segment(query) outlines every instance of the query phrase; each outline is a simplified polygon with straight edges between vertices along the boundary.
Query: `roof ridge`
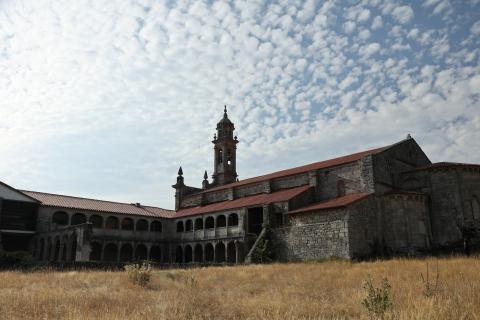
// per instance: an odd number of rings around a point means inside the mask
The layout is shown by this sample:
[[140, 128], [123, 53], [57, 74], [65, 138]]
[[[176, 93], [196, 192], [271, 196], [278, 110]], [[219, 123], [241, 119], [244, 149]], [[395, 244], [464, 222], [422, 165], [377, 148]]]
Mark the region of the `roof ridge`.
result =
[[[122, 202], [107, 200], [98, 199], [83, 197], [66, 195], [62, 194], [55, 193], [43, 192], [27, 190], [18, 190], [21, 192], [27, 192], [41, 194], [56, 196], [66, 197], [78, 199], [93, 201], [104, 202], [110, 203], [121, 204], [130, 206], [134, 206], [137, 208], [141, 208], [146, 206], [141, 205], [140, 207], [135, 206], [135, 204], [136, 203], [130, 203]], [[165, 209], [160, 207], [148, 206], [148, 207], [161, 209], [165, 210], [169, 210], [170, 209]]]
[[[193, 194], [207, 193], [211, 191], [215, 191], [228, 188], [233, 187], [240, 185], [245, 185], [250, 183], [248, 180], [260, 179], [265, 176], [265, 181], [269, 176], [292, 170], [296, 170], [313, 165], [331, 161], [338, 160], [342, 158], [347, 158], [353, 156], [360, 155], [365, 153], [365, 156], [382, 152], [389, 148], [406, 140], [406, 139], [403, 140], [390, 145], [369, 149], [348, 154], [324, 160], [309, 163], [298, 166], [283, 169], [275, 171], [265, 174], [248, 178], [220, 186], [214, 187], [210, 189], [202, 190], [199, 192]], [[251, 183], [259, 182], [264, 180], [260, 180], [258, 181], [252, 181]], [[325, 168], [336, 166], [332, 165]], [[288, 177], [288, 174], [284, 175]], [[352, 160], [352, 162], [357, 160]]]

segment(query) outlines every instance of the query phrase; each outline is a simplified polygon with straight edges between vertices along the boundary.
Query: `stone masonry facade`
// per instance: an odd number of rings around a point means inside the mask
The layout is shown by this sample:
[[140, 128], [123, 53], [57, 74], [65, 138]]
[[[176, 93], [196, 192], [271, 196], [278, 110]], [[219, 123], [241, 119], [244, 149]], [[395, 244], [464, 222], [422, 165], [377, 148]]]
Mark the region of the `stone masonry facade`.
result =
[[200, 187], [185, 186], [183, 168], [179, 168], [175, 189], [175, 211], [149, 206], [105, 201], [14, 189], [0, 182], [0, 249], [7, 251], [28, 250], [40, 261], [98, 261], [120, 263], [142, 260], [149, 260], [164, 264], [179, 264], [240, 263], [252, 261], [258, 248], [266, 241], [271, 245], [273, 259], [280, 261], [314, 260], [335, 257], [349, 259], [365, 258], [381, 255], [425, 254], [437, 250], [454, 250], [467, 247], [478, 241], [480, 222], [480, 165], [448, 162], [432, 163], [414, 139], [410, 136], [394, 144], [239, 181], [236, 169], [236, 153], [239, 142], [225, 108], [213, 140], [214, 171], [210, 180], [206, 171]]

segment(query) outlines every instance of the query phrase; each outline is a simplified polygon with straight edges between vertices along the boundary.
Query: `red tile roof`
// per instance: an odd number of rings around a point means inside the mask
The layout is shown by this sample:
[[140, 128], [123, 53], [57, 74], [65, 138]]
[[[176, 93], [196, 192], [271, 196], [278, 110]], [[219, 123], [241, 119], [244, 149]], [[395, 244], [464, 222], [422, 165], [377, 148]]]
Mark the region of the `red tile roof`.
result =
[[451, 162], [439, 162], [437, 163], [433, 163], [429, 165], [413, 169], [414, 170], [407, 171], [409, 172], [416, 171], [433, 169], [440, 168], [449, 168], [456, 167], [471, 168], [475, 168], [479, 169], [480, 168], [480, 164], [459, 163]]
[[311, 186], [308, 185], [304, 186], [283, 190], [271, 193], [264, 193], [246, 197], [239, 198], [237, 199], [210, 204], [204, 206], [200, 206], [181, 209], [175, 212], [175, 217], [182, 217], [212, 212], [257, 205], [263, 205], [283, 201], [287, 201], [311, 188]]
[[107, 201], [69, 196], [39, 192], [29, 191], [20, 191], [23, 193], [41, 202], [42, 205], [49, 206], [73, 209], [87, 210], [132, 215], [167, 218], [173, 216], [174, 211], [155, 207], [145, 206], [136, 206], [135, 204], [131, 204]]
[[299, 209], [287, 212], [290, 214], [294, 214], [307, 212], [321, 210], [325, 209], [329, 209], [348, 206], [349, 205], [366, 198], [373, 194], [371, 193], [356, 193], [350, 194], [344, 196], [331, 199], [303, 207]]
[[247, 179], [232, 183], [221, 186], [215, 187], [202, 191], [203, 193], [235, 187], [263, 181], [297, 174], [307, 172], [312, 170], [316, 170], [335, 166], [345, 164], [359, 160], [366, 156], [379, 153], [392, 146], [387, 146], [385, 147], [377, 148], [348, 155], [336, 158], [309, 164], [293, 168], [275, 172], [268, 174]]

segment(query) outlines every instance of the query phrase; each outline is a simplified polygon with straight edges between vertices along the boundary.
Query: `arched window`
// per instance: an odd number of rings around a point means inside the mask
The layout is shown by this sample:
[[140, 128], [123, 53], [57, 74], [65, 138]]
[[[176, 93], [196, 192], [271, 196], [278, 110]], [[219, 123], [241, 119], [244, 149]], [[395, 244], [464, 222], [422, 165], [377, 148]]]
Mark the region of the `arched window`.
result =
[[86, 223], [87, 219], [85, 215], [81, 213], [76, 213], [72, 216], [71, 221], [71, 225], [77, 225], [81, 224]]
[[218, 152], [218, 162], [219, 164], [223, 163], [223, 151], [221, 148]]
[[228, 226], [238, 226], [238, 215], [235, 213], [233, 213], [228, 216]]
[[195, 221], [195, 230], [199, 230], [203, 229], [203, 219], [201, 218], [197, 218]]
[[230, 165], [232, 164], [232, 155], [230, 150], [228, 150], [227, 155], [227, 164]]
[[193, 230], [192, 227], [192, 220], [187, 220], [185, 224], [185, 231], [188, 232], [192, 231]]
[[108, 229], [118, 229], [119, 225], [119, 221], [118, 218], [111, 216], [109, 217], [108, 217], [105, 224], [105, 228]]
[[144, 219], [139, 219], [136, 224], [136, 231], [148, 231], [148, 222]]
[[55, 212], [52, 218], [52, 222], [55, 224], [65, 226], [63, 225], [68, 225], [68, 222], [69, 218], [67, 213], [66, 212], [58, 211], [59, 212]]
[[221, 215], [217, 217], [217, 223], [216, 227], [218, 228], [222, 227], [226, 227], [226, 219], [224, 215]]
[[92, 224], [92, 227], [95, 228], [102, 228], [103, 224], [103, 218], [101, 216], [97, 215], [93, 215], [91, 216], [90, 216], [89, 220]]
[[156, 221], [151, 222], [150, 229], [151, 232], [162, 232], [162, 223], [160, 221], [154, 220]]
[[208, 229], [214, 228], [214, 218], [210, 216], [206, 218], [205, 223], [205, 228]]
[[122, 221], [121, 225], [121, 229], [124, 230], [133, 230], [134, 228], [134, 223], [133, 219], [129, 218], [124, 218]]
[[183, 221], [178, 221], [177, 224], [177, 233], [185, 232], [184, 231], [184, 226]]

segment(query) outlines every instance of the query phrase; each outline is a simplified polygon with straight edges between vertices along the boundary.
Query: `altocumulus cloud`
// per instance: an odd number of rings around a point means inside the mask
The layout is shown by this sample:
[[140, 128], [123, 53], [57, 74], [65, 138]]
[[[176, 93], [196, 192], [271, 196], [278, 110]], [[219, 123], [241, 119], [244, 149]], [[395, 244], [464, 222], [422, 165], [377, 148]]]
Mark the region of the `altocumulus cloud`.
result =
[[218, 1], [94, 0], [2, 0], [0, 7], [0, 179], [17, 187], [131, 202], [141, 202], [171, 208], [173, 203], [172, 185], [179, 165], [183, 165], [187, 184], [200, 185], [204, 168], [211, 172], [212, 161], [210, 140], [225, 103], [240, 139], [237, 170], [242, 178], [398, 141], [411, 132], [433, 160], [480, 162], [479, 48], [478, 1], [427, 1], [421, 4], [404, 1]]

